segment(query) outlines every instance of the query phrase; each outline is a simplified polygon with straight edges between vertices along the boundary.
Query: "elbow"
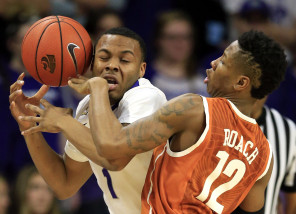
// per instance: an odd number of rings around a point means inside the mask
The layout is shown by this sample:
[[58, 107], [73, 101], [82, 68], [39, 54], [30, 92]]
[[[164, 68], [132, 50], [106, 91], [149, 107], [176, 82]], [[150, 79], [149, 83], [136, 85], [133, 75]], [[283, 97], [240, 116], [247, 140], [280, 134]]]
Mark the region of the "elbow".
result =
[[120, 154], [117, 152], [121, 150], [116, 146], [113, 145], [115, 144], [96, 144], [97, 154], [102, 157], [108, 159], [114, 159], [118, 158], [118, 157]]
[[105, 168], [110, 171], [120, 171], [125, 168], [132, 159], [134, 157], [127, 157], [129, 158], [124, 158], [108, 160], [108, 164], [103, 168]]
[[112, 163], [114, 164], [111, 163], [110, 165], [105, 167], [107, 170], [112, 171], [120, 171], [125, 168], [125, 166], [128, 164], [116, 164]]
[[126, 144], [123, 136], [119, 134], [118, 135], [114, 134], [113, 136], [104, 137], [100, 136], [101, 137], [95, 136], [93, 136], [93, 140], [97, 151], [97, 154], [102, 157], [108, 159], [116, 159], [120, 157], [123, 157], [124, 154], [122, 153], [124, 152], [123, 148], [124, 148]]

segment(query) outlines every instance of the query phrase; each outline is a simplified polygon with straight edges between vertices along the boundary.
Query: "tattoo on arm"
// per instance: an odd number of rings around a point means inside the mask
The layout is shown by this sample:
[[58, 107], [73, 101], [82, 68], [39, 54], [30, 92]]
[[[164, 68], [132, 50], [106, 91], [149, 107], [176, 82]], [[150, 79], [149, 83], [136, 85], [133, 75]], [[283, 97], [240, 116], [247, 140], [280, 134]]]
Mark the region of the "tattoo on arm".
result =
[[144, 122], [140, 120], [135, 122], [132, 131], [127, 129], [126, 129], [125, 133], [128, 147], [134, 150], [147, 151], [147, 145], [145, 142], [149, 141], [154, 143], [154, 146], [158, 146], [167, 141], [171, 136], [172, 131], [175, 127], [172, 117], [177, 116], [183, 116], [187, 111], [192, 109], [195, 104], [192, 98], [188, 96], [187, 99], [185, 96], [184, 98], [167, 105], [163, 106], [152, 118], [150, 118]]

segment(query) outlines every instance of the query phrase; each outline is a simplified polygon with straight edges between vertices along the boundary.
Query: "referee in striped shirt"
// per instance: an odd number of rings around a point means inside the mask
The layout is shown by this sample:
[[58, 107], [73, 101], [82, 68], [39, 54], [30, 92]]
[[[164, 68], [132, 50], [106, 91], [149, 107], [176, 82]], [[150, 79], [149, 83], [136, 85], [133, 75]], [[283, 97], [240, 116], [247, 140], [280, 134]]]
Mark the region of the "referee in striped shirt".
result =
[[[295, 123], [291, 120], [282, 116], [279, 112], [264, 105], [267, 97], [257, 102], [251, 117], [255, 118], [271, 145], [274, 156], [274, 162], [273, 171], [270, 180], [266, 189], [264, 213], [267, 214], [296, 214], [296, 148], [296, 128]], [[281, 206], [278, 206], [279, 197], [281, 194]]]

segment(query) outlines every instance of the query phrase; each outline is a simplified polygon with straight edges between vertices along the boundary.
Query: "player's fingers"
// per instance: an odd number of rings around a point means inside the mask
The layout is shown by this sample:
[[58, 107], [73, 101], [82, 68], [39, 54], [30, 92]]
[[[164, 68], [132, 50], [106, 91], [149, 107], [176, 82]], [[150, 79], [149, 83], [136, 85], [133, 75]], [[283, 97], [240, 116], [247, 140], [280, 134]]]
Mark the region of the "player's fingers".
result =
[[44, 111], [44, 110], [37, 106], [30, 104], [26, 104], [25, 107], [35, 113], [41, 115]]
[[41, 132], [42, 131], [41, 127], [37, 126], [35, 126], [33, 127], [21, 132], [22, 135], [27, 135], [32, 134], [37, 132]]
[[17, 90], [21, 89], [21, 87], [22, 87], [24, 83], [23, 79], [25, 75], [25, 74], [23, 71], [19, 76], [16, 82], [14, 83], [10, 86], [10, 93], [12, 93]]
[[73, 89], [75, 90], [79, 89], [79, 85], [75, 83], [73, 83], [70, 79], [68, 82], [68, 86]]
[[16, 105], [14, 101], [10, 104], [9, 108], [12, 116], [13, 116], [16, 120], [19, 115], [19, 112], [17, 108], [16, 109]]
[[40, 123], [42, 120], [42, 118], [33, 116], [19, 116], [18, 119], [23, 121], [34, 122]]
[[83, 80], [87, 80], [90, 79], [82, 75], [78, 75], [78, 78]]
[[83, 83], [88, 79], [76, 78], [71, 78], [69, 81], [74, 84], [79, 84]]
[[44, 99], [41, 99], [40, 102], [44, 107], [48, 107], [52, 105], [46, 100]]
[[24, 84], [24, 81], [22, 80], [17, 80], [17, 81], [13, 83], [10, 87], [10, 94], [17, 90], [21, 89]]
[[10, 104], [9, 108], [11, 112], [11, 114], [15, 117], [16, 116], [15, 107], [16, 106], [14, 101], [13, 100]]
[[16, 100], [16, 98], [22, 94], [22, 90], [19, 90], [15, 91], [9, 95], [9, 101], [11, 104], [11, 102]]
[[42, 86], [38, 91], [33, 97], [39, 100], [44, 97], [44, 96], [48, 91], [50, 87], [51, 86], [46, 85], [42, 85]]
[[23, 71], [19, 76], [17, 80], [23, 80], [23, 79], [25, 75], [25, 73]]

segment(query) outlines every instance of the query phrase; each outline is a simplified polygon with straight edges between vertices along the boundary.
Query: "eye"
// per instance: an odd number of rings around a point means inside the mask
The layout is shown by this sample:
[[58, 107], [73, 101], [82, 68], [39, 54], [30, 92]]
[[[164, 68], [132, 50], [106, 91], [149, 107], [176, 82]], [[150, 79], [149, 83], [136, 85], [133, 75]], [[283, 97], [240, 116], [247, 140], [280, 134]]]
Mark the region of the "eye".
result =
[[103, 61], [107, 61], [109, 58], [110, 57], [104, 56], [99, 56], [99, 59]]
[[129, 60], [125, 59], [121, 59], [120, 61], [124, 63], [126, 63], [131, 62]]

